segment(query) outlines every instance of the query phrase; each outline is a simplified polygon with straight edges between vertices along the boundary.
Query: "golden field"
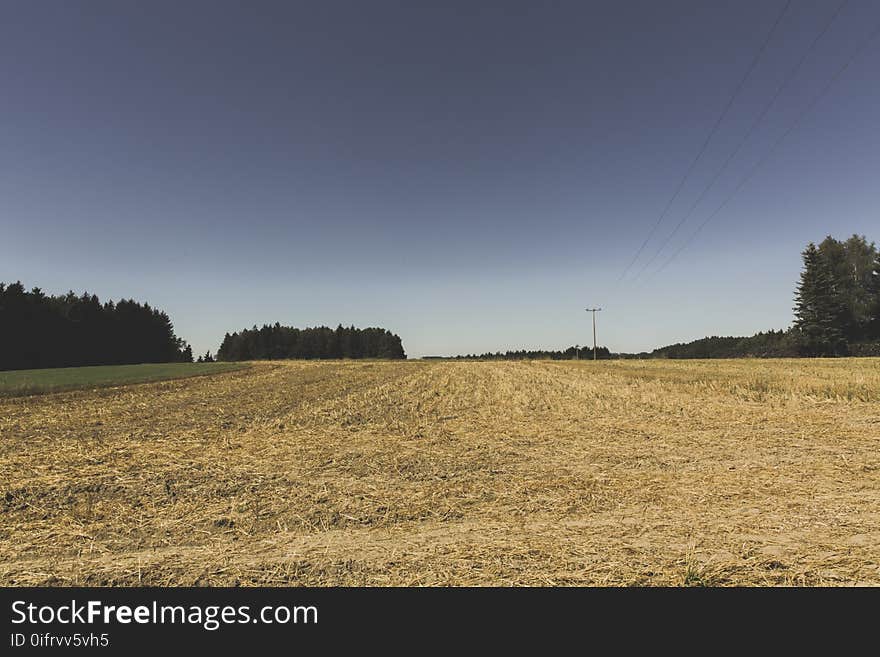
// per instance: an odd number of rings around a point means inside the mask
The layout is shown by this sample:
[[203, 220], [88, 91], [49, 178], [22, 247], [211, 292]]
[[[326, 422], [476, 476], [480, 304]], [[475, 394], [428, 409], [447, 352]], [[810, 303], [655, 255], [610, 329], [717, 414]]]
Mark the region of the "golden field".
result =
[[0, 584], [13, 585], [880, 585], [880, 359], [837, 360], [530, 362], [257, 362], [249, 369], [197, 378], [0, 400]]

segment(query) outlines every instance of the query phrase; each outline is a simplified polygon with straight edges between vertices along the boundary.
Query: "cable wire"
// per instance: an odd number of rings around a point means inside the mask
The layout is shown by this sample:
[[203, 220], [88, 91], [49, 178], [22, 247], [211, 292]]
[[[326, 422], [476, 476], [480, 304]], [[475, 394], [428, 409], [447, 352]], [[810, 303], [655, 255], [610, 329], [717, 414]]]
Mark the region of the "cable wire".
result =
[[783, 91], [795, 77], [818, 43], [826, 33], [850, 0], [843, 0], [797, 63], [789, 72], [770, 100], [753, 122], [735, 149], [731, 153], [688, 211], [679, 221], [654, 254], [643, 266], [631, 281], [636, 282], [659, 256], [685, 222], [689, 219], [707, 194], [742, 148], [748, 141], [754, 131], [773, 107]]
[[706, 150], [709, 144], [753, 71], [757, 65], [770, 42], [778, 26], [792, 4], [792, 0], [787, 0], [782, 10], [778, 16], [757, 53], [719, 116], [697, 155], [692, 162], [660, 215], [647, 236], [631, 261], [618, 279], [618, 283], [622, 281], [635, 263], [654, 234]]
[[691, 244], [708, 222], [723, 210], [729, 202], [749, 181], [770, 157], [776, 149], [795, 129], [803, 119], [830, 90], [841, 76], [858, 57], [870, 43], [880, 35], [880, 25], [879, 23], [866, 39], [862, 41], [841, 68], [839, 68], [822, 90], [808, 104], [786, 131], [782, 133], [765, 154], [749, 171], [727, 198], [709, 215], [705, 219], [682, 245], [652, 274], [650, 278], [655, 277], [667, 267], [685, 248]]

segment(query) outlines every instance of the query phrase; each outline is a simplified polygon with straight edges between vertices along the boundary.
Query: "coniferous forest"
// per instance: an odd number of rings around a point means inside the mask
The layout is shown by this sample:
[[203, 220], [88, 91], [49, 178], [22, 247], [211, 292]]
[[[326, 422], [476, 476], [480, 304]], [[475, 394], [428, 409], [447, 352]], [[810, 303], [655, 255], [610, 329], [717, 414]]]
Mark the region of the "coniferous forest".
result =
[[794, 323], [788, 330], [770, 331], [747, 337], [708, 337], [688, 343], [663, 347], [645, 355], [649, 357], [690, 358], [860, 356], [880, 356], [880, 252], [873, 242], [868, 242], [864, 236], [853, 235], [843, 242], [828, 235], [820, 244], [809, 243], [802, 253], [803, 265], [794, 299]]
[[278, 323], [226, 334], [215, 358], [220, 361], [298, 359], [330, 359], [345, 358], [356, 359], [367, 358], [400, 359], [406, 358], [400, 337], [383, 328], [367, 328], [361, 329], [339, 325], [335, 330], [325, 326], [301, 329], [283, 326]]
[[[863, 236], [854, 235], [843, 242], [829, 236], [817, 245], [811, 242], [802, 253], [803, 267], [794, 295], [794, 323], [787, 330], [773, 330], [746, 337], [712, 337], [667, 346], [639, 354], [612, 354], [605, 346], [597, 349], [597, 358], [709, 358], [880, 355], [880, 250]], [[193, 361], [190, 345], [176, 336], [169, 315], [147, 304], [128, 300], [102, 302], [93, 294], [49, 296], [36, 287], [27, 292], [21, 282], [0, 286], [0, 370]], [[275, 324], [225, 334], [215, 359], [223, 361], [291, 359], [377, 358], [406, 359], [400, 337], [383, 328], [323, 327], [299, 329]], [[592, 359], [591, 347], [570, 347], [564, 350], [524, 350], [457, 356], [466, 359]], [[208, 352], [199, 361], [210, 362], [215, 358]]]
[[[597, 358], [659, 358], [686, 359], [764, 357], [880, 356], [880, 250], [863, 236], [854, 235], [843, 242], [828, 236], [819, 244], [810, 243], [802, 253], [803, 267], [795, 292], [794, 323], [787, 330], [771, 330], [744, 337], [726, 337], [712, 336], [685, 343], [679, 343], [636, 354], [628, 353], [611, 353], [604, 347], [598, 349]], [[592, 349], [571, 347], [563, 351], [541, 350], [524, 350], [490, 353], [455, 357], [461, 359], [502, 360], [533, 359], [592, 359]]]
[[[592, 347], [574, 345], [564, 350], [509, 350], [505, 352], [489, 352], [478, 355], [471, 354], [454, 357], [459, 360], [558, 360], [593, 359], [594, 355]], [[596, 350], [596, 359], [601, 360], [609, 359], [614, 357], [607, 347], [599, 346]]]
[[47, 296], [38, 287], [28, 292], [20, 282], [7, 285], [0, 283], [0, 370], [11, 370], [102, 365], [172, 362], [192, 362], [191, 348], [175, 335], [173, 326], [167, 314], [148, 305], [129, 300], [101, 303], [97, 296], [86, 293], [78, 296], [72, 292], [62, 296]]
[[864, 237], [854, 235], [844, 242], [828, 237], [817, 246], [811, 242], [803, 252], [803, 269], [796, 294], [794, 331], [803, 355], [846, 355], [852, 351], [851, 347], [880, 340], [880, 255], [874, 243], [868, 243]]

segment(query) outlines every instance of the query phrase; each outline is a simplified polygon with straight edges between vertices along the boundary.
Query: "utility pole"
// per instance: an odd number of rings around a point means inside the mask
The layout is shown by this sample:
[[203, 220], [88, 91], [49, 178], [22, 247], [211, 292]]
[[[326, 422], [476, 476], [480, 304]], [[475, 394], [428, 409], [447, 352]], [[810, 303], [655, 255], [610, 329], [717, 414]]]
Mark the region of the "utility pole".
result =
[[602, 311], [602, 308], [587, 308], [586, 311], [592, 313], [593, 337], [593, 359], [596, 360], [597, 358], [596, 325], [596, 312]]

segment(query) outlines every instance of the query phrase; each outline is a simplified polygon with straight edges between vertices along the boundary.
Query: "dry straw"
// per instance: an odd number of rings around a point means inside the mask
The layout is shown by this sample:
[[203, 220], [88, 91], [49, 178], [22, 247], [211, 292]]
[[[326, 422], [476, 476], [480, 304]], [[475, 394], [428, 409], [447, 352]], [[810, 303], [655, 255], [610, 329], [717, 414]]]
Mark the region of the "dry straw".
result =
[[0, 583], [8, 585], [744, 585], [880, 585], [880, 360], [550, 362], [261, 362], [252, 369], [203, 378], [0, 401]]

